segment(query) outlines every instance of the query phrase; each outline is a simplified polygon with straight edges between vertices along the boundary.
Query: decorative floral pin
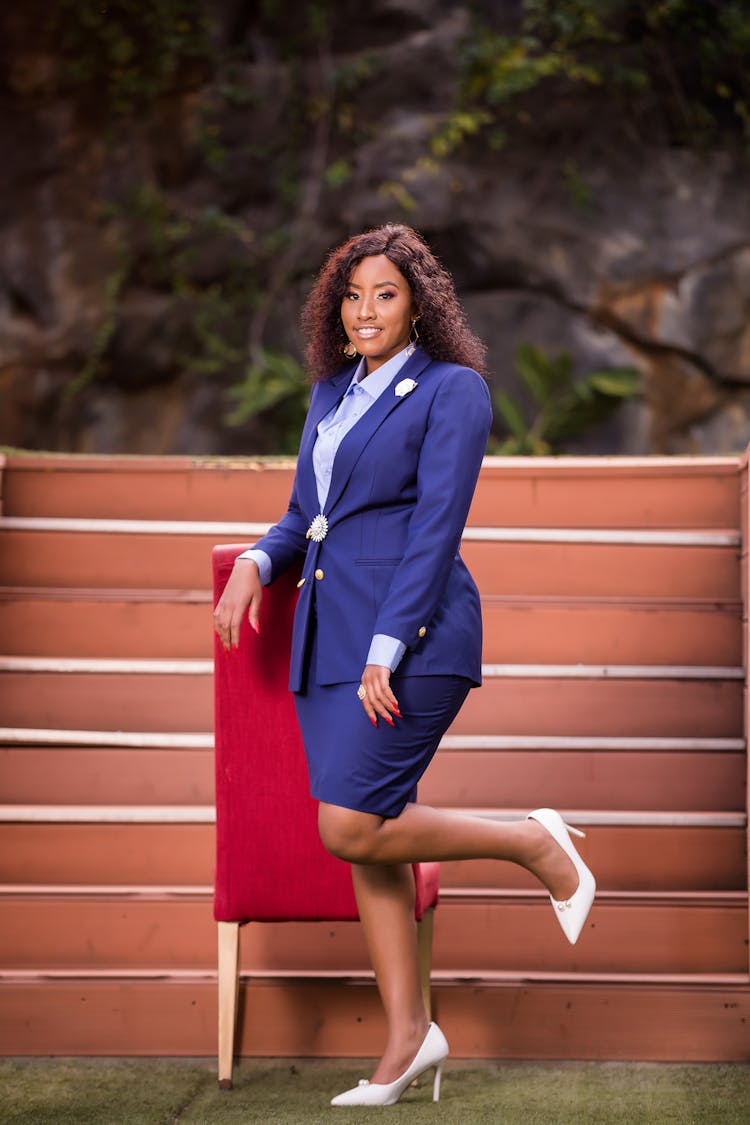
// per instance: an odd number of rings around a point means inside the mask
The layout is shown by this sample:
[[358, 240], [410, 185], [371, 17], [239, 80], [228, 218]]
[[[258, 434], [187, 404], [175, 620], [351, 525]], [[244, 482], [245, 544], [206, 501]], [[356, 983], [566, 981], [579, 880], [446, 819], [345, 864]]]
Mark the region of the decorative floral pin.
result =
[[416, 388], [418, 384], [415, 380], [409, 378], [405, 378], [398, 383], [395, 388], [395, 395], [398, 397], [403, 397], [408, 394]]

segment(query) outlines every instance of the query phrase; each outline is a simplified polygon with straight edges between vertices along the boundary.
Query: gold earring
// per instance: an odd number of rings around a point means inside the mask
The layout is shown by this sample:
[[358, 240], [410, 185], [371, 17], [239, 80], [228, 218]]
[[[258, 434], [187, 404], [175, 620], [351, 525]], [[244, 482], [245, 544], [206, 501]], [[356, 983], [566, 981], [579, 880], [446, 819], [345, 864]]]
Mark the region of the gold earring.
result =
[[408, 346], [408, 354], [412, 355], [417, 346], [419, 341], [419, 334], [416, 325], [419, 315], [411, 321], [411, 327]]
[[355, 346], [351, 340], [347, 340], [347, 343], [343, 346], [342, 350], [345, 357], [349, 359], [354, 359], [358, 353]]

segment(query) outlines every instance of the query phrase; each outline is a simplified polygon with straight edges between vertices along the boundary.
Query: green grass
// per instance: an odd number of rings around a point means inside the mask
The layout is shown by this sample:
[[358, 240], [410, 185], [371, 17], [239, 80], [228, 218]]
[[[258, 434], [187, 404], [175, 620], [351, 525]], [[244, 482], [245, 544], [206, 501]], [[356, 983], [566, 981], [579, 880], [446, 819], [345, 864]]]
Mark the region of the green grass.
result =
[[441, 1103], [431, 1104], [431, 1081], [407, 1092], [397, 1106], [374, 1110], [341, 1110], [328, 1107], [331, 1095], [350, 1086], [368, 1072], [366, 1064], [306, 1061], [243, 1061], [235, 1070], [235, 1090], [219, 1092], [212, 1060], [180, 1060], [27, 1059], [0, 1061], [0, 1123], [31, 1125], [229, 1125], [320, 1125], [356, 1125], [386, 1116], [389, 1122], [413, 1125], [591, 1125], [669, 1125], [746, 1125], [750, 1120], [750, 1066], [583, 1063], [557, 1064], [505, 1063], [483, 1065], [454, 1062], [445, 1070]]

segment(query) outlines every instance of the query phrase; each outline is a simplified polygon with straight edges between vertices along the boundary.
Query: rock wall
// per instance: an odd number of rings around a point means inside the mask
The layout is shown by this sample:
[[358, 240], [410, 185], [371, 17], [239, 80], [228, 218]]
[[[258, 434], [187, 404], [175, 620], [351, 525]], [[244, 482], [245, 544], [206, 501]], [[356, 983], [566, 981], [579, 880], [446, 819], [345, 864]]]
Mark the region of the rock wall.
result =
[[[607, 366], [634, 366], [642, 373], [643, 393], [569, 450], [614, 453], [723, 453], [741, 450], [750, 439], [750, 203], [745, 158], [722, 151], [697, 152], [613, 138], [587, 102], [578, 114], [549, 105], [548, 143], [518, 137], [497, 152], [480, 138], [458, 146], [434, 168], [419, 160], [456, 99], [462, 43], [471, 17], [469, 4], [375, 0], [366, 9], [345, 3], [329, 35], [296, 55], [257, 22], [254, 4], [219, 0], [209, 6], [215, 47], [235, 49], [230, 64], [206, 63], [134, 118], [103, 118], [53, 82], [61, 61], [36, 33], [44, 6], [34, 2], [1, 15], [4, 83], [0, 103], [3, 167], [0, 188], [0, 442], [17, 446], [78, 451], [218, 454], [275, 452], [283, 407], [234, 427], [226, 423], [229, 390], [258, 349], [301, 355], [298, 307], [326, 250], [351, 232], [392, 218], [419, 228], [455, 276], [471, 322], [488, 344], [492, 385], [517, 389], [512, 353], [520, 340], [571, 353], [577, 374]], [[136, 196], [151, 206], [152, 215], [122, 218]], [[200, 316], [213, 315], [210, 347], [198, 332]], [[288, 21], [301, 20], [309, 5], [285, 5]], [[168, 227], [167, 249], [155, 252], [159, 223]]]

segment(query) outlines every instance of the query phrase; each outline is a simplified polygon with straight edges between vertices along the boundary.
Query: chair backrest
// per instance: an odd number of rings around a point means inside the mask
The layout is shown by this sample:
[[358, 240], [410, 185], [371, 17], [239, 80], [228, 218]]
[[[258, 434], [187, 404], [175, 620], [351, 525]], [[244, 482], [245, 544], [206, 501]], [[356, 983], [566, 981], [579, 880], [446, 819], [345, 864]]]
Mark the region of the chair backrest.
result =
[[[349, 865], [330, 855], [321, 843], [317, 828], [317, 802], [310, 797], [304, 752], [288, 681], [291, 632], [299, 572], [291, 569], [264, 591], [258, 636], [244, 620], [238, 650], [227, 654], [216, 638], [214, 644], [215, 688], [216, 860], [214, 912], [218, 921], [351, 920], [358, 918]], [[212, 553], [214, 605], [219, 598], [238, 554], [246, 549], [246, 545], [217, 546]], [[437, 900], [438, 864], [416, 865], [417, 917]]]

